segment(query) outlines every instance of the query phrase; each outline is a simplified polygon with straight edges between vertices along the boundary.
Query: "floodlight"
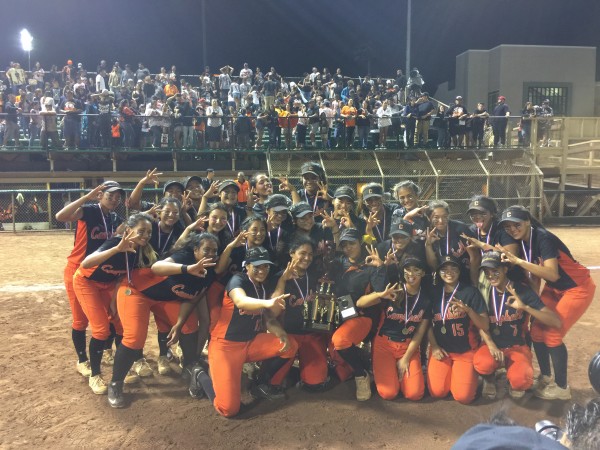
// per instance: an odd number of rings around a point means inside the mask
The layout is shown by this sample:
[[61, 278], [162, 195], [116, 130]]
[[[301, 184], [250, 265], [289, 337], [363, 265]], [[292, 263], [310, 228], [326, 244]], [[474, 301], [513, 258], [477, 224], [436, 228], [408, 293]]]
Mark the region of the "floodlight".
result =
[[21, 43], [23, 50], [27, 52], [31, 52], [33, 48], [33, 37], [26, 28], [20, 31], [20, 37]]

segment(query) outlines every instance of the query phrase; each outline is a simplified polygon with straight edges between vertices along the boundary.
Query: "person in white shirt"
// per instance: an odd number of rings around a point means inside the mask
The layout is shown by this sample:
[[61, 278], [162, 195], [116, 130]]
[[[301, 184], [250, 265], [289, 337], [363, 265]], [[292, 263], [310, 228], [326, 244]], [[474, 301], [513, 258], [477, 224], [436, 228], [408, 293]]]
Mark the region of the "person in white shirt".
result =
[[150, 103], [148, 103], [145, 110], [145, 114], [148, 118], [148, 126], [152, 134], [152, 148], [159, 148], [162, 131], [162, 122], [161, 118], [162, 114], [162, 111], [160, 107], [156, 98], [153, 98]]
[[106, 72], [103, 68], [96, 76], [95, 85], [96, 83], [96, 92], [99, 93], [103, 92], [106, 88], [106, 83], [104, 78], [106, 74]]
[[376, 114], [379, 119], [378, 121], [379, 135], [379, 148], [386, 149], [386, 143], [388, 130], [392, 123], [391, 116], [392, 118], [392, 111], [389, 105], [388, 100], [385, 100], [381, 106], [377, 109]]
[[222, 124], [223, 111], [219, 105], [217, 100], [213, 99], [210, 106], [206, 109], [207, 123], [207, 135], [209, 143], [209, 148], [214, 149], [218, 149], [220, 146], [222, 138], [221, 124]]

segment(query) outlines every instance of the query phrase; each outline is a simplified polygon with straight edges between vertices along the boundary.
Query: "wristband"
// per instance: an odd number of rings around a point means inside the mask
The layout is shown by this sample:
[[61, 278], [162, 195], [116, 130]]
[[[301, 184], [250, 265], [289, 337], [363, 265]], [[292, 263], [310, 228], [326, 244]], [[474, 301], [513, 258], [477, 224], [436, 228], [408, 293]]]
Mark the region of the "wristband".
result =
[[188, 265], [182, 264], [181, 267], [181, 273], [183, 274], [187, 274], [188, 272]]

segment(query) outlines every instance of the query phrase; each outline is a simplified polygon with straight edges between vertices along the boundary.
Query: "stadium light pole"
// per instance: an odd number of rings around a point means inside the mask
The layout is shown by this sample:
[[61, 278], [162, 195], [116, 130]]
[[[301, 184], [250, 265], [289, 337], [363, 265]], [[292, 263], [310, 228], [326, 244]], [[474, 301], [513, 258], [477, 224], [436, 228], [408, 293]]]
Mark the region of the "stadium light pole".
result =
[[407, 24], [406, 31], [407, 35], [406, 40], [406, 70], [405, 75], [408, 79], [410, 72], [410, 68], [411, 46], [411, 24], [412, 4], [412, 0], [407, 0]]
[[27, 29], [23, 29], [20, 33], [20, 38], [22, 49], [28, 53], [28, 71], [31, 72], [30, 55], [33, 48], [33, 38], [32, 36]]
[[206, 31], [206, 17], [205, 0], [201, 0], [201, 16], [202, 38], [202, 51], [203, 67], [203, 72], [207, 65], [207, 54]]

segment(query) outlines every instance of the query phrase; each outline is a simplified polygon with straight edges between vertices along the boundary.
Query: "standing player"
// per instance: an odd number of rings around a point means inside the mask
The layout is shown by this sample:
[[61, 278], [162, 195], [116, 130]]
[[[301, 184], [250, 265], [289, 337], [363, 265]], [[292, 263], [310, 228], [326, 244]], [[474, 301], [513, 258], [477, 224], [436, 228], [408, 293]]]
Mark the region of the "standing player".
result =
[[495, 378], [494, 373], [502, 364], [506, 365], [510, 397], [521, 398], [533, 383], [532, 354], [525, 337], [528, 332], [529, 316], [549, 327], [559, 329], [561, 325], [559, 317], [543, 304], [538, 296], [529, 286], [519, 283], [511, 283], [508, 277], [508, 263], [502, 263], [500, 253], [492, 251], [485, 254], [481, 264], [481, 268], [490, 284], [488, 299], [488, 312], [491, 324], [488, 332], [479, 330], [484, 343], [476, 352], [473, 361], [476, 371], [483, 376], [484, 382], [482, 395], [489, 398], [494, 398], [496, 394]]
[[[575, 261], [566, 245], [557, 237], [532, 218], [528, 210], [521, 206], [512, 206], [503, 211], [501, 223], [508, 234], [520, 244], [523, 252], [523, 259], [499, 246], [499, 250], [503, 252], [503, 260], [522, 268], [533, 284], [538, 286], [542, 279], [546, 282], [540, 296], [544, 304], [558, 315], [562, 324], [561, 329], [551, 328], [537, 321], [533, 322], [531, 329], [531, 337], [540, 368], [541, 375], [534, 394], [541, 398], [551, 400], [556, 399], [567, 400], [572, 397], [567, 381], [567, 364], [568, 354], [563, 339], [569, 330], [586, 311], [593, 299], [596, 287], [587, 268]], [[554, 381], [551, 377], [550, 359], [554, 370]]]
[[432, 302], [432, 321], [433, 325], [428, 334], [431, 350], [427, 374], [428, 385], [431, 396], [435, 398], [444, 398], [451, 392], [455, 400], [463, 404], [470, 404], [475, 397], [478, 379], [473, 364], [473, 358], [479, 343], [479, 329], [488, 330], [489, 322], [484, 301], [479, 291], [474, 287], [460, 281], [460, 263], [457, 258], [451, 255], [445, 255], [437, 269], [443, 284], [433, 291]]
[[73, 276], [84, 258], [95, 251], [108, 239], [112, 238], [122, 220], [114, 211], [125, 196], [125, 192], [116, 181], [107, 181], [85, 195], [67, 205], [56, 214], [56, 220], [63, 222], [71, 222], [76, 221], [75, 243], [64, 271], [64, 281], [72, 315], [72, 339], [78, 358], [77, 371], [84, 376], [89, 377], [91, 373], [90, 366], [86, 350], [86, 331], [88, 320], [77, 298], [73, 285]]
[[370, 235], [373, 243], [380, 243], [388, 239], [392, 219], [392, 215], [399, 205], [387, 204], [383, 204], [383, 186], [377, 183], [369, 183], [363, 187], [362, 192], [363, 205], [362, 208], [362, 215], [366, 222], [366, 229], [365, 234]]

